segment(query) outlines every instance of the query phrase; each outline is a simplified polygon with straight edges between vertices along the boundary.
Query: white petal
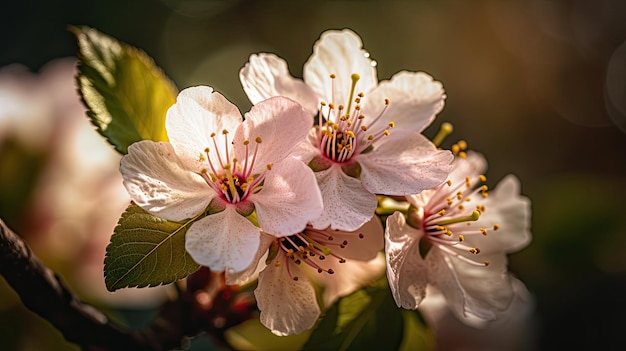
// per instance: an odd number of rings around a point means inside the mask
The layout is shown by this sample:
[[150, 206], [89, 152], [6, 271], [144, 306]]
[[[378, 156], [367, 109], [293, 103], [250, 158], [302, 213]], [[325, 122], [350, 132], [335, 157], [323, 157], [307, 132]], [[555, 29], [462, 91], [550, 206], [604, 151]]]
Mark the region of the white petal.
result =
[[170, 143], [145, 140], [129, 145], [128, 154], [121, 159], [120, 170], [124, 179], [124, 184], [133, 201], [143, 209], [157, 216], [174, 221], [178, 221], [195, 216], [205, 209], [216, 194], [200, 176], [183, 168], [181, 162], [175, 153]]
[[186, 234], [185, 244], [187, 250], [196, 262], [215, 271], [223, 271], [229, 267], [235, 272], [244, 271], [252, 262], [260, 244], [260, 231], [250, 221], [238, 214], [233, 206], [227, 206], [224, 211], [210, 215], [192, 224]]
[[349, 231], [354, 231], [371, 219], [374, 214], [377, 203], [376, 196], [365, 189], [362, 185], [360, 180], [349, 176], [344, 173], [339, 165], [334, 165], [325, 171], [314, 172], [322, 195], [324, 205], [324, 209], [321, 215], [311, 223], [316, 228], [328, 228]]
[[261, 232], [259, 248], [252, 261], [251, 265], [241, 272], [237, 272], [231, 269], [225, 269], [225, 279], [227, 285], [244, 285], [258, 278], [259, 273], [264, 269], [266, 265], [265, 263], [270, 245], [276, 238]]
[[[531, 206], [530, 201], [527, 197], [520, 195], [520, 184], [518, 179], [513, 175], [508, 175], [498, 183], [495, 189], [489, 192], [489, 196], [483, 203], [485, 210], [476, 224], [485, 226], [488, 231], [488, 235], [479, 237], [480, 241], [475, 244], [486, 254], [494, 252], [502, 252], [511, 253], [519, 250], [526, 246], [530, 243], [531, 237], [530, 228]], [[497, 231], [491, 229], [494, 224], [498, 224], [499, 228]]]
[[355, 157], [361, 166], [361, 180], [364, 187], [374, 194], [401, 195], [415, 194], [440, 184], [445, 181], [451, 168], [453, 156], [448, 150], [437, 150], [434, 145], [419, 133], [406, 130], [393, 130], [390, 136], [385, 137], [377, 143], [372, 151]]
[[476, 266], [444, 253], [434, 247], [429, 252], [426, 259], [428, 263], [429, 273], [429, 281], [443, 293], [450, 307], [459, 316], [471, 316], [485, 320], [493, 320], [498, 312], [506, 309], [510, 304], [514, 295], [511, 280], [506, 268], [507, 260], [505, 254], [495, 255], [481, 255], [481, 259], [490, 261], [489, 266]]
[[[226, 147], [231, 148], [231, 141], [225, 141], [225, 137], [232, 138], [232, 136], [225, 136], [221, 133], [226, 130], [233, 134], [242, 122], [242, 117], [236, 106], [229, 101], [221, 94], [206, 86], [198, 86], [185, 89], [178, 95], [176, 103], [167, 111], [166, 122], [166, 127], [169, 139], [177, 154], [190, 170], [198, 171], [203, 168], [209, 168], [200, 159], [201, 155], [206, 156], [205, 148], [210, 148], [209, 156], [211, 161], [216, 167], [220, 164], [217, 155], [217, 151], [225, 161], [227, 153]], [[212, 132], [216, 134], [217, 147], [211, 137]]]
[[[277, 264], [271, 263], [259, 275], [258, 286], [254, 292], [260, 312], [261, 323], [271, 330], [274, 334], [282, 336], [299, 333], [312, 327], [320, 316], [320, 310], [316, 300], [315, 291], [309, 280], [292, 260], [287, 258], [282, 251], [276, 258]], [[292, 276], [297, 276], [299, 280], [294, 280]]]
[[331, 248], [333, 253], [349, 261], [367, 261], [375, 258], [378, 252], [384, 248], [384, 231], [379, 216], [373, 216], [371, 220], [366, 223], [356, 231], [327, 230], [326, 232], [332, 236], [335, 243], [347, 243], [343, 248], [339, 246]]
[[387, 218], [387, 225], [385, 233], [385, 251], [387, 259], [387, 276], [392, 294], [397, 305], [402, 308], [409, 309], [416, 309], [425, 295], [428, 274], [426, 265], [419, 252], [419, 242], [423, 235], [421, 232], [407, 225], [404, 217], [400, 212], [396, 212]]
[[311, 128], [306, 138], [299, 143], [293, 150], [292, 155], [298, 159], [302, 160], [305, 164], [309, 164], [310, 161], [317, 156], [321, 155], [321, 150], [320, 152], [316, 128]]
[[259, 225], [265, 232], [278, 236], [292, 235], [303, 230], [308, 222], [320, 215], [322, 211], [322, 199], [313, 172], [303, 163], [295, 158], [289, 157], [273, 166], [271, 171], [267, 171], [262, 190], [248, 197], [254, 203]]
[[368, 124], [368, 120], [375, 118], [384, 110], [386, 98], [390, 99], [390, 103], [383, 117], [369, 127], [373, 130], [385, 128], [388, 122], [393, 121], [397, 129], [407, 129], [420, 132], [430, 125], [436, 115], [443, 109], [445, 96], [442, 84], [424, 72], [411, 72], [403, 71], [396, 74], [389, 81], [383, 81], [363, 98], [362, 112], [365, 116], [364, 124]]
[[240, 71], [239, 75], [243, 88], [251, 102], [256, 105], [263, 100], [276, 96], [284, 96], [292, 99], [300, 103], [310, 115], [316, 115], [319, 108], [319, 100], [314, 91], [301, 80], [292, 77], [288, 69], [287, 63], [281, 58], [273, 54], [267, 53], [250, 55], [249, 61]]
[[[251, 159], [255, 149], [258, 145], [258, 152], [252, 174], [263, 172], [267, 165], [282, 161], [307, 136], [313, 125], [312, 117], [307, 114], [298, 103], [290, 99], [282, 97], [274, 97], [263, 101], [252, 107], [241, 127], [235, 135], [233, 141], [236, 157], [243, 162], [246, 156], [244, 141], [249, 141], [248, 150], [249, 158]], [[259, 145], [255, 140], [259, 137], [263, 140]]]
[[[358, 92], [367, 92], [378, 84], [376, 68], [372, 65], [372, 61], [366, 51], [362, 49], [362, 42], [358, 35], [347, 29], [340, 31], [333, 30], [324, 32], [314, 46], [312, 55], [306, 63], [303, 70], [304, 81], [327, 103], [333, 102], [337, 105], [347, 105], [352, 82], [351, 76], [354, 72], [360, 76], [355, 93], [355, 97]], [[337, 75], [333, 83], [330, 77], [331, 73]]]

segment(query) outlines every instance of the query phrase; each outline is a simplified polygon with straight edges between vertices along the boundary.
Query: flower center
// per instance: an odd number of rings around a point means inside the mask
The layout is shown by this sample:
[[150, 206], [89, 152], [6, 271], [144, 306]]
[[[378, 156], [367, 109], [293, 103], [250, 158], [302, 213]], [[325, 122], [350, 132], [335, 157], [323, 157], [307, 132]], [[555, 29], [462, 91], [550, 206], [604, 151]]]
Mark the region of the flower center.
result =
[[[245, 151], [245, 158], [241, 161], [235, 158], [230, 158], [229, 142], [228, 137], [229, 132], [223, 129], [222, 134], [224, 137], [224, 151], [223, 156], [220, 152], [216, 138], [216, 133], [210, 134], [213, 141], [212, 148], [206, 147], [199, 155], [199, 161], [209, 168], [202, 168], [199, 173], [212, 188], [227, 202], [235, 204], [242, 202], [251, 194], [256, 193], [262, 189], [263, 181], [265, 177], [265, 172], [258, 174], [252, 174], [254, 166], [262, 140], [260, 136], [255, 139], [256, 144], [252, 153], [249, 146], [249, 140], [244, 141]], [[267, 164], [267, 170], [271, 170], [273, 164]]]
[[[482, 183], [486, 181], [484, 174], [473, 178], [466, 176], [463, 182], [454, 184], [449, 180], [436, 188], [427, 206], [420, 211], [413, 208], [409, 209], [408, 224], [414, 227], [422, 229], [424, 233], [423, 244], [427, 247], [420, 247], [426, 250], [435, 245], [443, 251], [464, 261], [475, 265], [484, 266], [490, 265], [488, 261], [480, 261], [464, 253], [468, 252], [477, 256], [480, 252], [480, 248], [464, 244], [467, 238], [474, 235], [486, 236], [490, 229], [474, 224], [487, 209], [481, 204], [471, 205], [472, 201], [488, 197], [486, 184], [474, 188], [473, 184]], [[492, 224], [493, 231], [500, 229], [498, 224]]]
[[[386, 127], [372, 131], [368, 130], [368, 126], [363, 123], [365, 117], [361, 112], [361, 100], [365, 95], [361, 92], [355, 95], [356, 85], [360, 77], [357, 73], [351, 75], [352, 82], [346, 108], [342, 105], [337, 105], [333, 102], [328, 104], [321, 102], [318, 118], [318, 133], [319, 147], [323, 154], [329, 159], [338, 163], [344, 163], [350, 161], [351, 157], [358, 154], [369, 151], [375, 142], [385, 136], [390, 135], [389, 129], [394, 128], [394, 122], [389, 122]], [[370, 125], [372, 125], [382, 118], [387, 110], [390, 103], [390, 99], [384, 99], [385, 106], [381, 112], [377, 117], [370, 121]], [[335, 89], [334, 86], [335, 75], [331, 73], [330, 77], [333, 84], [333, 97]], [[326, 112], [327, 122], [323, 123], [323, 117], [324, 111]]]
[[[277, 239], [278, 250], [282, 251], [288, 259], [292, 260], [298, 266], [304, 263], [309, 266], [321, 273], [333, 274], [336, 272], [331, 268], [327, 268], [327, 260], [336, 260], [340, 263], [345, 263], [346, 259], [335, 252], [345, 249], [349, 243], [348, 240], [338, 240], [330, 233], [326, 231], [314, 229], [308, 225], [303, 232], [290, 236]], [[289, 266], [286, 264], [289, 276], [295, 281], [299, 280], [297, 272], [291, 272]], [[267, 260], [268, 264], [277, 256], [275, 252], [273, 256], [271, 253]], [[364, 234], [362, 233], [355, 234], [355, 239], [364, 239]], [[273, 263], [279, 267], [282, 263], [277, 260]]]

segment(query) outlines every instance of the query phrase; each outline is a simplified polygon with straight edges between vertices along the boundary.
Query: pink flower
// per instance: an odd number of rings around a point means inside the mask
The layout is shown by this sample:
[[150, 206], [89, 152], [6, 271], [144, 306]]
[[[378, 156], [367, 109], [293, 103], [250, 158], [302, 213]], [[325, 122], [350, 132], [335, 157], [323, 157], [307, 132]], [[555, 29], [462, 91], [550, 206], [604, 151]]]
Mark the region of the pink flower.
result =
[[487, 187], [478, 185], [486, 180], [482, 174], [486, 168], [486, 160], [479, 154], [469, 153], [466, 159], [460, 158], [456, 160], [448, 181], [435, 188], [407, 198], [411, 205], [406, 219], [399, 211], [388, 218], [385, 236], [387, 260], [387, 275], [394, 298], [399, 308], [416, 309], [426, 294], [426, 286], [430, 284], [440, 290], [450, 307], [456, 315], [488, 320], [494, 319], [498, 311], [506, 310], [514, 297], [513, 285], [507, 270], [507, 254], [519, 250], [530, 242], [530, 201], [521, 195], [518, 179], [511, 175], [504, 178], [487, 197]]
[[311, 223], [320, 229], [329, 226], [333, 229], [354, 230], [372, 218], [376, 205], [375, 194], [400, 195], [415, 194], [441, 183], [449, 172], [452, 155], [447, 151], [439, 151], [420, 132], [429, 125], [443, 106], [445, 96], [441, 84], [422, 72], [399, 72], [388, 81], [378, 82], [375, 63], [363, 49], [360, 38], [350, 30], [328, 31], [322, 34], [304, 68], [304, 82], [290, 76], [286, 62], [272, 54], [253, 55], [239, 74], [244, 88], [252, 103], [257, 103], [268, 97], [282, 95], [298, 100], [309, 113], [318, 115], [319, 123], [309, 134], [307, 141], [299, 145], [297, 155], [314, 170], [324, 201], [324, 213]]
[[[284, 335], [297, 334], [312, 327], [318, 319], [324, 306], [320, 307], [316, 299], [314, 284], [324, 287], [323, 301], [326, 307], [339, 297], [349, 294], [383, 273], [384, 269], [384, 259], [376, 254], [383, 248], [383, 230], [379, 219], [375, 217], [357, 231], [347, 232], [327, 229], [319, 230], [309, 226], [298, 234], [280, 238], [264, 235], [255, 261], [266, 263], [261, 265], [255, 295], [261, 314], [260, 321], [276, 335]], [[253, 265], [239, 275], [227, 271], [227, 284], [241, 284], [253, 279], [259, 267]]]
[[167, 111], [166, 126], [170, 142], [141, 141], [130, 146], [128, 154], [121, 160], [121, 170], [127, 190], [137, 204], [152, 214], [174, 221], [196, 217], [207, 211], [207, 216], [193, 223], [186, 233], [186, 249], [198, 263], [217, 271], [229, 268], [239, 272], [250, 265], [259, 245], [260, 229], [245, 217], [255, 213], [259, 226], [277, 236], [285, 236], [304, 229], [307, 222], [321, 213], [322, 206], [320, 194], [311, 170], [300, 161], [288, 156], [296, 144], [306, 135], [311, 125], [300, 105], [292, 100], [281, 97], [271, 98], [254, 106], [243, 121], [237, 107], [209, 87], [200, 86], [181, 90], [176, 103]]

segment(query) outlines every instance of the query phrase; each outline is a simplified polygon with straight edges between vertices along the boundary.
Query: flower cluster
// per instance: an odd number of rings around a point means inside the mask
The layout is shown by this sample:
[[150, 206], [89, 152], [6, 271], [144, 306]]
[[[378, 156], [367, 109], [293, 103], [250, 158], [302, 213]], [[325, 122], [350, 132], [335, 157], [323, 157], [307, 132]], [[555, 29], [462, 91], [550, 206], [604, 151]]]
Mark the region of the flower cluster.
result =
[[[456, 144], [449, 151], [439, 148], [442, 136], [432, 141], [421, 134], [443, 108], [445, 97], [442, 85], [426, 73], [401, 71], [388, 80], [378, 81], [375, 63], [362, 47], [361, 39], [350, 30], [323, 32], [304, 68], [302, 80], [290, 76], [286, 61], [273, 54], [253, 54], [239, 73], [242, 86], [254, 106], [243, 119], [236, 106], [210, 87], [198, 86], [181, 91], [175, 104], [167, 111], [166, 126], [169, 142], [140, 141], [130, 146], [120, 165], [125, 185], [134, 202], [151, 214], [173, 221], [195, 219], [185, 235], [186, 249], [195, 261], [215, 271], [224, 271], [227, 284], [237, 285], [258, 279], [255, 295], [263, 324], [278, 335], [294, 334], [313, 327], [324, 309], [339, 297], [348, 294], [386, 272], [393, 297], [400, 308], [416, 309], [425, 295], [427, 285], [439, 289], [455, 314], [493, 320], [496, 312], [506, 310], [514, 296], [512, 280], [507, 271], [506, 254], [521, 248], [529, 242], [529, 201], [521, 196], [517, 178], [507, 176], [488, 197], [483, 156], [466, 150], [465, 142]], [[318, 299], [316, 287], [321, 287], [324, 295]]]

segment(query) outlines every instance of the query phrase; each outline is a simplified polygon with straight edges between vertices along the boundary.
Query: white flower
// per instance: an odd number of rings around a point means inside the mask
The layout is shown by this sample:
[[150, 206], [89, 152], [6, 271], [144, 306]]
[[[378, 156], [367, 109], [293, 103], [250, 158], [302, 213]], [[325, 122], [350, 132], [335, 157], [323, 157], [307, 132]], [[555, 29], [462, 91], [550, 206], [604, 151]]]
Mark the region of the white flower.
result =
[[[326, 307], [338, 298], [349, 294], [383, 273], [384, 269], [384, 260], [376, 254], [383, 248], [383, 229], [378, 217], [374, 217], [357, 231], [347, 232], [327, 229], [319, 230], [309, 226], [303, 231], [294, 235], [280, 238], [264, 235], [254, 262], [265, 262], [258, 278], [258, 285], [255, 291], [258, 306], [261, 312], [260, 318], [262, 323], [277, 335], [297, 334], [312, 327], [321, 315], [321, 309], [316, 299], [314, 284], [324, 288], [323, 302]], [[241, 274], [233, 274], [227, 270], [226, 279], [227, 284], [241, 284], [250, 280], [259, 269], [254, 264]]]
[[388, 218], [385, 236], [387, 260], [387, 276], [397, 306], [414, 310], [424, 298], [427, 284], [431, 284], [441, 291], [451, 309], [459, 316], [471, 316], [485, 320], [495, 319], [497, 311], [506, 310], [514, 295], [510, 276], [507, 271], [507, 254], [520, 249], [530, 242], [530, 200], [520, 195], [518, 179], [511, 175], [504, 178], [487, 197], [487, 186], [477, 186], [486, 179], [482, 174], [486, 168], [486, 159], [475, 153], [469, 153], [466, 158], [457, 159], [448, 181], [435, 188], [407, 198], [411, 205], [407, 219], [398, 211]]
[[253, 55], [240, 73], [242, 84], [251, 101], [255, 104], [271, 96], [286, 96], [297, 100], [313, 115], [319, 112], [319, 124], [309, 134], [308, 141], [300, 145], [297, 153], [302, 160], [313, 168], [324, 200], [324, 213], [311, 223], [316, 227], [322, 228], [329, 226], [334, 229], [354, 230], [372, 218], [376, 205], [375, 194], [400, 195], [415, 194], [441, 183], [449, 172], [452, 155], [447, 151], [438, 151], [420, 132], [429, 125], [443, 106], [445, 96], [441, 84], [425, 73], [401, 71], [390, 79], [379, 83], [374, 62], [362, 48], [361, 39], [348, 29], [341, 31], [326, 31], [314, 47], [312, 55], [304, 66], [304, 82], [290, 76], [286, 62], [272, 54]]
[[186, 89], [179, 94], [176, 103], [167, 111], [166, 128], [170, 142], [141, 141], [130, 146], [128, 154], [122, 158], [121, 167], [125, 185], [133, 200], [144, 209], [153, 214], [174, 221], [179, 221], [199, 215], [208, 209], [209, 215], [193, 223], [186, 233], [186, 249], [198, 263], [219, 272], [229, 267], [238, 272], [250, 265], [259, 244], [260, 230], [246, 218], [255, 211], [259, 226], [277, 236], [284, 236], [302, 230], [310, 219], [317, 217], [321, 211], [321, 197], [312, 172], [300, 161], [288, 156], [296, 144], [306, 135], [311, 125], [300, 105], [290, 99], [279, 97], [269, 99], [254, 106], [243, 121], [238, 108], [209, 87], [200, 86]]

